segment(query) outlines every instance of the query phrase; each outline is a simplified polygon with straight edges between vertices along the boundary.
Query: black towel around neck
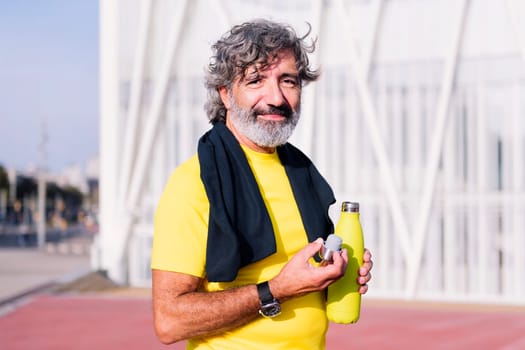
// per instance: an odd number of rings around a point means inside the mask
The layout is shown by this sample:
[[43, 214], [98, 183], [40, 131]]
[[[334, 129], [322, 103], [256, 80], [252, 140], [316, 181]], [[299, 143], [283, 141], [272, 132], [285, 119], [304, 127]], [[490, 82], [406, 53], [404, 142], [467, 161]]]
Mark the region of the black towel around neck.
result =
[[[255, 178], [240, 144], [224, 123], [219, 122], [199, 139], [198, 150], [201, 176], [210, 204], [210, 209], [206, 256], [206, 271], [208, 282], [229, 282], [235, 279], [240, 268], [263, 259], [276, 252], [276, 244], [272, 223]], [[324, 237], [333, 232], [333, 224], [328, 214], [328, 207], [335, 202], [334, 194], [326, 181], [320, 174], [308, 157], [295, 147], [288, 143], [277, 148], [278, 155], [284, 166], [310, 242], [319, 237]]]

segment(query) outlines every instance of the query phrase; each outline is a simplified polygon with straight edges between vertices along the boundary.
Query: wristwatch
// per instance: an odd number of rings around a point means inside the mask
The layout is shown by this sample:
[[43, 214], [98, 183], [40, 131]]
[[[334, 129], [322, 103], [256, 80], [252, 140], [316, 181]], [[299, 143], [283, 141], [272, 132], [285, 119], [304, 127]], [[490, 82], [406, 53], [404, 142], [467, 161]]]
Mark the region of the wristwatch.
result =
[[268, 282], [263, 282], [258, 284], [257, 285], [257, 289], [261, 305], [259, 311], [262, 316], [269, 318], [275, 317], [281, 313], [281, 307], [279, 302], [271, 293]]

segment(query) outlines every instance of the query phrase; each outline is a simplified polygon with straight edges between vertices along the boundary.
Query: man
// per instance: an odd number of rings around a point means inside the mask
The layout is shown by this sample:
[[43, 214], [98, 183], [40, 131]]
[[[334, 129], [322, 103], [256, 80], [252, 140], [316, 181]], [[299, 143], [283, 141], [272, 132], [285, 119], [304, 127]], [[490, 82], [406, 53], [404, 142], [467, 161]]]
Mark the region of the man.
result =
[[[332, 264], [318, 266], [314, 261], [326, 236], [334, 230], [328, 215], [328, 207], [335, 201], [331, 189], [306, 156], [287, 142], [299, 118], [301, 90], [304, 84], [317, 79], [319, 73], [310, 69], [307, 54], [313, 51], [314, 43], [307, 45], [304, 37], [297, 37], [293, 28], [265, 20], [257, 20], [234, 27], [213, 46], [215, 53], [211, 61], [206, 81], [209, 97], [206, 107], [213, 128], [200, 139], [197, 154], [177, 168], [170, 178], [157, 208], [152, 258], [153, 301], [155, 330], [160, 340], [166, 344], [188, 339], [188, 349], [324, 349], [327, 326], [324, 289], [344, 275], [348, 260], [346, 251], [334, 255]], [[360, 293], [366, 293], [372, 265], [370, 253], [366, 250], [358, 281], [361, 285]]]

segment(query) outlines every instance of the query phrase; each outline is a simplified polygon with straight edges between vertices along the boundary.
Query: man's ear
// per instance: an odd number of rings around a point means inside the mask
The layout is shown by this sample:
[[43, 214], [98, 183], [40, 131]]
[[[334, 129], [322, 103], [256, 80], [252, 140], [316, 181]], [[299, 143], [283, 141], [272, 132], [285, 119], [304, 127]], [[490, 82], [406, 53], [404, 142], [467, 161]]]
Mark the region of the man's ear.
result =
[[219, 87], [218, 91], [223, 104], [228, 111], [230, 108], [230, 102], [227, 88], [224, 86], [220, 86], [222, 87]]

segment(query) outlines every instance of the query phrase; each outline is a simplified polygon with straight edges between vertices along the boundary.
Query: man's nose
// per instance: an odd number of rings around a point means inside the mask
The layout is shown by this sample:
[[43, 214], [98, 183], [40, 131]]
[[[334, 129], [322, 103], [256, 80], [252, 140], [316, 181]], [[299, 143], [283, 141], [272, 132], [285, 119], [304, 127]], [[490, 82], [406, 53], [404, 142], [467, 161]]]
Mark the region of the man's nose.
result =
[[265, 96], [265, 100], [266, 104], [276, 106], [280, 106], [284, 104], [286, 99], [285, 98], [282, 90], [281, 87], [278, 82], [268, 82]]

